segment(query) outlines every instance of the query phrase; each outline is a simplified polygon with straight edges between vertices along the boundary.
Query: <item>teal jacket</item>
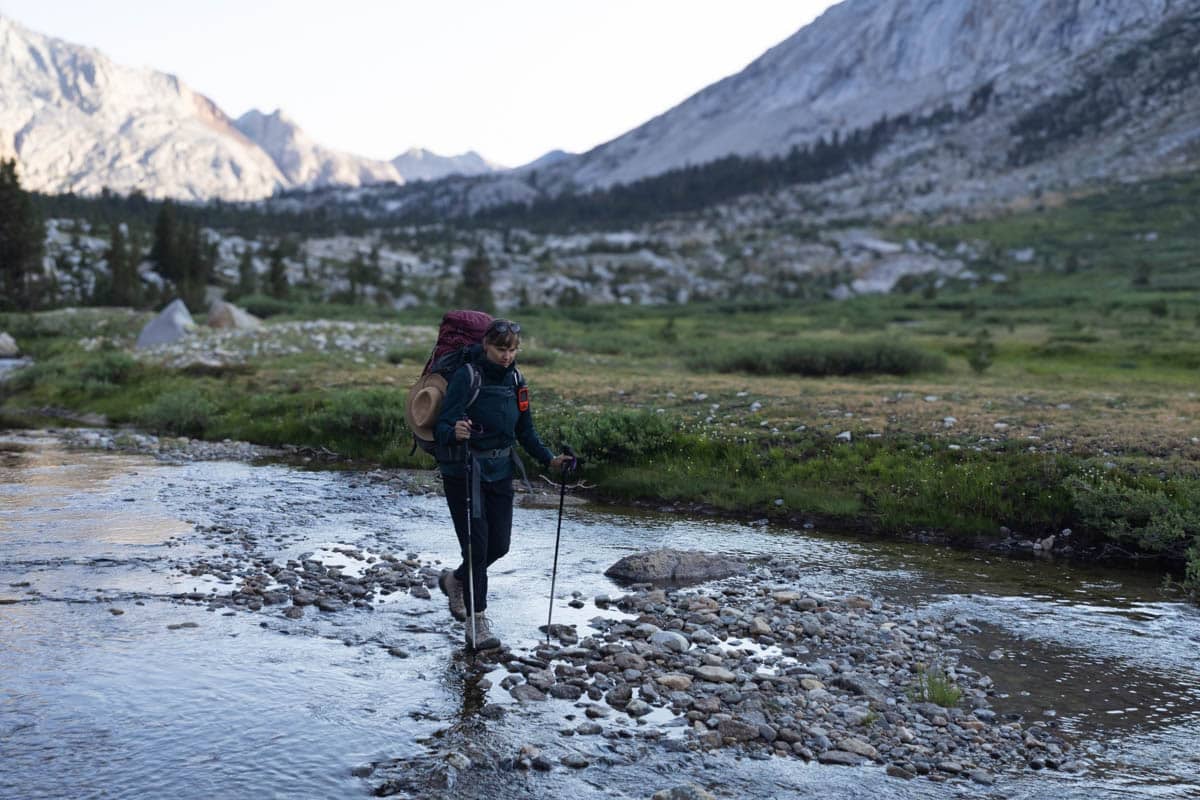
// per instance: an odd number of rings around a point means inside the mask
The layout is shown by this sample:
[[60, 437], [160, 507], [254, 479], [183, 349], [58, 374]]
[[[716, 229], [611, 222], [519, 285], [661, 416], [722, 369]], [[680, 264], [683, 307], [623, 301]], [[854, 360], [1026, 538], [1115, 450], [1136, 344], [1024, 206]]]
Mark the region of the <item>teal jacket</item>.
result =
[[[477, 458], [481, 481], [512, 480], [514, 455], [486, 456], [487, 452], [512, 448], [518, 441], [528, 454], [544, 466], [548, 466], [554, 454], [542, 443], [534, 427], [531, 410], [519, 411], [516, 383], [514, 379], [515, 363], [506, 368], [490, 362], [479, 345], [470, 347], [468, 359], [480, 372], [482, 379], [478, 396], [469, 409], [470, 373], [466, 366], [459, 368], [449, 382], [435, 429], [437, 443], [448, 448], [455, 444], [454, 423], [467, 416], [476, 427], [482, 427], [482, 432], [473, 435], [468, 441]], [[438, 461], [442, 476], [457, 477], [465, 476], [465, 464], [460, 461]]]

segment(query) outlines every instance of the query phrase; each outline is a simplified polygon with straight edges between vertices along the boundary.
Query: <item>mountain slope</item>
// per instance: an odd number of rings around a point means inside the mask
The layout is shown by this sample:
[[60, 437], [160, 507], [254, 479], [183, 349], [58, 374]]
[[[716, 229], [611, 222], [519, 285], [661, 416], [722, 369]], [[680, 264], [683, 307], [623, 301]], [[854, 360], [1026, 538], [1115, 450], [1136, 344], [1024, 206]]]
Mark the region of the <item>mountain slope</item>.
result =
[[270, 156], [292, 188], [310, 188], [334, 185], [353, 186], [381, 183], [402, 183], [404, 179], [394, 166], [387, 162], [368, 159], [332, 150], [316, 143], [279, 109], [269, 115], [257, 110], [250, 111], [238, 118], [235, 127]]
[[237, 130], [232, 121], [208, 98], [192, 90], [172, 75], [118, 65], [97, 51], [31, 32], [0, 16], [0, 147], [19, 154], [23, 183], [29, 188], [51, 192], [97, 193], [106, 187], [118, 192], [142, 191], [148, 195], [200, 199], [219, 196], [235, 200], [265, 197], [288, 183], [269, 156]]
[[1009, 4], [984, 0], [845, 0], [735, 75], [718, 82], [638, 128], [559, 167], [557, 179], [566, 184], [588, 188], [622, 183], [730, 155], [777, 155], [831, 133], [868, 127], [885, 115], [921, 114], [948, 103], [965, 105], [972, 93], [988, 83], [1000, 94], [1031, 79], [1046, 93], [1070, 78], [1073, 60], [1116, 36], [1136, 36], [1171, 13], [1197, 5], [1195, 0], [1015, 0]]
[[116, 64], [99, 51], [33, 32], [0, 15], [0, 157], [18, 157], [24, 186], [42, 192], [96, 194], [106, 188], [124, 194], [137, 190], [156, 198], [257, 200], [283, 190], [403, 183], [406, 178], [432, 179], [451, 174], [477, 175], [503, 169], [473, 152], [448, 158], [423, 150], [406, 153], [391, 163], [336, 151], [316, 143], [279, 109], [269, 115], [254, 109], [234, 122], [210, 99], [192, 90], [171, 74]]

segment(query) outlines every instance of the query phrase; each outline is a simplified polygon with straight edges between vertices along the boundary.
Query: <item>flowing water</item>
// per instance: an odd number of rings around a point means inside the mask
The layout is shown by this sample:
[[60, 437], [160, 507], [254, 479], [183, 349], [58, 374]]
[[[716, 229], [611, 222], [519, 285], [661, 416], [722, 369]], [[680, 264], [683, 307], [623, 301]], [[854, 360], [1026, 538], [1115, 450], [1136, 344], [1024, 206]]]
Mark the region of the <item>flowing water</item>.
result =
[[[456, 554], [442, 499], [408, 492], [378, 475], [225, 462], [168, 466], [140, 456], [64, 449], [48, 435], [9, 433], [0, 442], [0, 798], [367, 798], [374, 787], [367, 764], [428, 757], [432, 743], [470, 736], [512, 753], [523, 744], [560, 749], [571, 704], [563, 700], [518, 707], [498, 685], [484, 691], [436, 590], [431, 601], [404, 594], [379, 599], [373, 607], [284, 619], [277, 610], [220, 612], [174, 599], [178, 593], [230, 591], [219, 579], [191, 577], [179, 566], [217, 550], [208, 526], [253, 531], [261, 557], [278, 561], [306, 556], [357, 567], [336, 550], [348, 547], [450, 563]], [[785, 531], [705, 519], [570, 506], [563, 523], [554, 620], [586, 628], [595, 595], [622, 593], [602, 572], [624, 554], [664, 546], [751, 555], [786, 553], [807, 568], [802, 588], [811, 594], [864, 593], [909, 603], [931, 614], [968, 618], [981, 632], [963, 640], [962, 659], [994, 678], [1001, 695], [996, 710], [1055, 722], [1087, 757], [1083, 774], [1032, 773], [986, 786], [888, 778], [881, 768], [826, 767], [787, 758], [748, 760], [735, 752], [693, 753], [652, 741], [586, 769], [542, 773], [468, 769], [449, 797], [639, 797], [692, 780], [721, 797], [997, 797], [1093, 800], [1106, 797], [1200, 797], [1200, 611], [1163, 596], [1158, 575]], [[495, 567], [490, 615], [500, 636], [513, 648], [532, 647], [546, 616], [557, 516], [555, 507], [516, 510], [513, 552]], [[479, 715], [485, 702], [512, 709], [498, 720]], [[568, 607], [573, 591], [588, 601], [582, 610]], [[665, 741], [682, 732], [663, 717]], [[594, 751], [605, 749], [603, 737], [591, 737]]]

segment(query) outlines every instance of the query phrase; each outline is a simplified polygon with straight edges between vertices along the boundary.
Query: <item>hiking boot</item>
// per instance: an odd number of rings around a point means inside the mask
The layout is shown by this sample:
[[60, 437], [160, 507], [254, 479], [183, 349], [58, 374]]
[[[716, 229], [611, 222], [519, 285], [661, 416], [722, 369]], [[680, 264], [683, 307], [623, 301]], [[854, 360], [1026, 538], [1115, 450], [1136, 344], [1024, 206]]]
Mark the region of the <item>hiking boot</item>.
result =
[[466, 619], [466, 644], [468, 649], [477, 651], [495, 649], [501, 647], [501, 642], [492, 632], [483, 611], [473, 615], [475, 634], [474, 641], [472, 637], [472, 618]]
[[449, 610], [456, 620], [465, 620], [467, 616], [462, 582], [455, 576], [452, 570], [444, 570], [439, 579], [439, 586], [448, 599]]

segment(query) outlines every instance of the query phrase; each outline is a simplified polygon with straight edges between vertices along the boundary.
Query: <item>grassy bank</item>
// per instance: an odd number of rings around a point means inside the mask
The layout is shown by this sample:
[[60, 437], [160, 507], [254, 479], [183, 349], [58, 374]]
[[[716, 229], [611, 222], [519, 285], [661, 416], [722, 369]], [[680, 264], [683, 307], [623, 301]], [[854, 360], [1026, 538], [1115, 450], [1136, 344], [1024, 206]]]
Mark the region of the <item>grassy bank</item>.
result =
[[[1118, 271], [1094, 269], [1082, 279], [1053, 270], [1032, 272], [998, 289], [949, 288], [833, 304], [529, 310], [519, 316], [529, 334], [522, 357], [543, 436], [551, 445], [569, 441], [589, 459], [588, 480], [610, 499], [706, 504], [736, 514], [848, 526], [883, 534], [928, 531], [963, 540], [996, 536], [1001, 525], [1034, 539], [1071, 528], [1074, 544], [1166, 557], [1184, 568], [1189, 588], [1200, 586], [1200, 396], [1196, 292], [1136, 285]], [[298, 339], [286, 354], [185, 362], [168, 353], [136, 358], [127, 347], [146, 317], [126, 312], [100, 310], [11, 316], [0, 321], [37, 361], [0, 388], [0, 418], [9, 424], [33, 422], [49, 408], [101, 414], [113, 422], [170, 434], [327, 448], [350, 458], [391, 466], [432, 467], [428, 457], [411, 451], [402, 408], [407, 386], [419, 372], [439, 312], [414, 310], [388, 324], [366, 319], [345, 335], [353, 342], [385, 342], [370, 352]]]

